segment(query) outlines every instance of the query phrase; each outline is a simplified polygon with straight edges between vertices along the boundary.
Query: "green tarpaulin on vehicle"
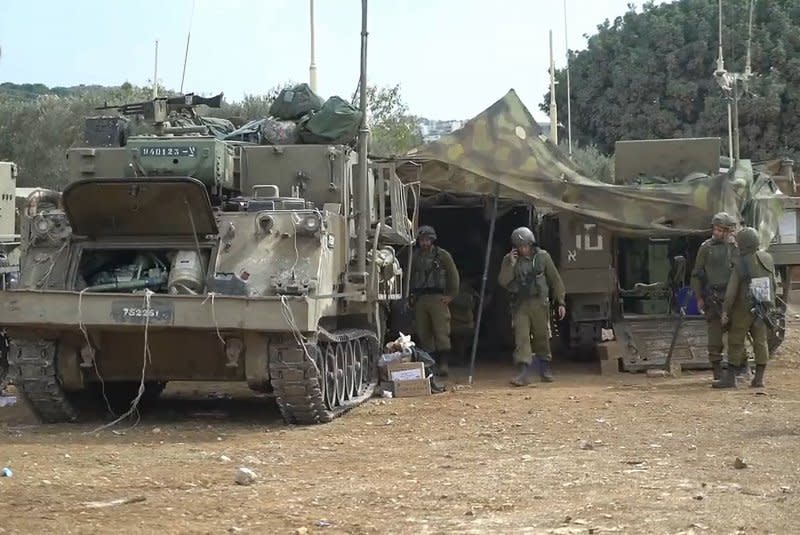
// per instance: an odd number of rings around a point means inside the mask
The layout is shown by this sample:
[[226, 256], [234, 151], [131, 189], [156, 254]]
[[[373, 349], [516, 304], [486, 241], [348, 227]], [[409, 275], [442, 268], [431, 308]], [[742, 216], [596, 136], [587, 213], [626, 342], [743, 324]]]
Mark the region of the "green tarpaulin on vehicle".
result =
[[320, 143], [349, 144], [355, 140], [361, 120], [362, 115], [360, 111], [338, 96], [332, 96], [325, 103], [319, 111], [315, 113], [305, 122], [301, 122], [300, 133], [301, 140], [305, 143]]
[[423, 187], [446, 192], [493, 195], [499, 185], [500, 197], [550, 205], [553, 209], [570, 212], [595, 221], [612, 230], [625, 235], [666, 235], [708, 233], [712, 214], [721, 211], [752, 217], [746, 221], [759, 229], [765, 244], [776, 234], [784, 196], [774, 193], [774, 183], [761, 173], [753, 172], [749, 161], [740, 160], [736, 173], [699, 177], [677, 183], [650, 185], [614, 185], [581, 175], [572, 161], [550, 142], [541, 137], [541, 129], [513, 89], [503, 97], [455, 132], [411, 150], [401, 160], [398, 171], [405, 180], [420, 179]]

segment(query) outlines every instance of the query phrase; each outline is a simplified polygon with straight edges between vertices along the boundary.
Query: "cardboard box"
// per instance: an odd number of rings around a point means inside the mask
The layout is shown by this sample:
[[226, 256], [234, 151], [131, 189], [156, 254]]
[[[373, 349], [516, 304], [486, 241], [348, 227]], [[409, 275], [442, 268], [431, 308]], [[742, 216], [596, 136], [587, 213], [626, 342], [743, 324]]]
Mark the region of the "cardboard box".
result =
[[406, 380], [394, 381], [393, 396], [397, 398], [404, 397], [409, 397], [426, 396], [431, 395], [430, 382], [428, 379], [422, 378], [423, 379]]
[[420, 362], [390, 362], [387, 366], [388, 379], [396, 383], [405, 381], [425, 379], [424, 364]]
[[390, 379], [387, 368], [390, 364], [395, 363], [406, 363], [411, 361], [412, 355], [410, 352], [406, 355], [403, 355], [398, 359], [387, 362], [382, 360], [386, 357], [393, 354], [386, 355], [382, 355], [378, 362], [379, 380], [389, 381]]

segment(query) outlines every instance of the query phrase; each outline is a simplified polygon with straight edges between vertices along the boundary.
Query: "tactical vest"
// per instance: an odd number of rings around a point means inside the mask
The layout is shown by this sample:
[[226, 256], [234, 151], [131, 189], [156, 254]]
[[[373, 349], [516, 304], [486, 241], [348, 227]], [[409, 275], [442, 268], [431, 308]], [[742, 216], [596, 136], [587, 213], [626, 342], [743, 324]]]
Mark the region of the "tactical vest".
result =
[[713, 290], [723, 290], [727, 285], [731, 273], [731, 269], [733, 258], [733, 246], [725, 241], [720, 241], [708, 240], [708, 254], [706, 260], [705, 269], [707, 280], [708, 289]]
[[549, 289], [544, 271], [543, 260], [543, 255], [541, 251], [537, 251], [532, 257], [528, 258], [521, 256], [518, 259], [514, 267], [514, 279], [510, 285], [509, 290], [516, 295], [517, 299], [537, 299], [545, 301], [549, 298]]
[[434, 246], [430, 253], [418, 252], [417, 260], [414, 271], [412, 274], [412, 292], [418, 294], [424, 294], [445, 293], [446, 289], [446, 273], [439, 256], [439, 248]]

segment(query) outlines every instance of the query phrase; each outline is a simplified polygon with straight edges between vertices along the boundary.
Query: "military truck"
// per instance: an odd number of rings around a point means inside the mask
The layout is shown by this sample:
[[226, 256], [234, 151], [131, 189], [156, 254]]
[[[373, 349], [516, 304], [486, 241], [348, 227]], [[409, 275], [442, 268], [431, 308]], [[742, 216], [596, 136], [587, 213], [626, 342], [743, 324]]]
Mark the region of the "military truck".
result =
[[[560, 211], [543, 216], [540, 229], [543, 242], [556, 260], [567, 290], [568, 319], [557, 326], [563, 346], [579, 352], [596, 346], [613, 347], [611, 358], [619, 357], [621, 368], [627, 372], [663, 366], [668, 355], [684, 368], [708, 368], [710, 364], [707, 359], [705, 322], [689, 289], [689, 276], [697, 250], [707, 235], [667, 236], [643, 238], [629, 238], [617, 235], [594, 222]], [[615, 155], [615, 175], [618, 183], [670, 183], [728, 171], [729, 161], [720, 158], [720, 138], [617, 141]], [[775, 315], [777, 326], [769, 341], [772, 352], [781, 344], [785, 330], [785, 303], [789, 297], [788, 276], [800, 250], [796, 238], [780, 234], [785, 243], [771, 245], [779, 271], [779, 309]], [[753, 209], [737, 215], [748, 225], [757, 214]], [[784, 218], [797, 217], [790, 198], [784, 209]], [[682, 307], [687, 315], [679, 326], [677, 313]], [[781, 183], [781, 175], [767, 178], [773, 186]], [[769, 172], [762, 166], [754, 166], [754, 172]]]
[[76, 421], [89, 398], [94, 409], [108, 401], [115, 412], [157, 395], [169, 380], [245, 382], [255, 392], [273, 392], [286, 422], [305, 424], [327, 422], [369, 398], [376, 381], [375, 361], [383, 338], [386, 305], [402, 296], [403, 276], [393, 248], [413, 242], [412, 222], [405, 216], [407, 190], [387, 163], [368, 169], [363, 64], [357, 153], [350, 143], [318, 143], [277, 146], [225, 140], [198, 126], [176, 126], [169, 121], [174, 108], [194, 107], [198, 100], [192, 96], [160, 98], [119, 109], [144, 117], [155, 126], [153, 134], [124, 136], [116, 142], [70, 149], [71, 182], [59, 197], [60, 205], [23, 217], [20, 284], [0, 296], [0, 321], [7, 326], [11, 342], [10, 360], [18, 390], [44, 422]]

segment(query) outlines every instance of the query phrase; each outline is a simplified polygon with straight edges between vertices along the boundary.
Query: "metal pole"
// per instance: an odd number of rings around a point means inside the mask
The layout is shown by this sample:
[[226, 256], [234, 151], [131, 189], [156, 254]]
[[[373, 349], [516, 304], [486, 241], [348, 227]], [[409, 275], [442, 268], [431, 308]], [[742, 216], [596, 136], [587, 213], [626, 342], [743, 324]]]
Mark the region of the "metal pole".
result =
[[367, 216], [368, 190], [367, 186], [368, 178], [368, 152], [369, 130], [367, 119], [367, 27], [367, 8], [368, 0], [362, 0], [361, 62], [360, 90], [360, 108], [362, 115], [359, 131], [359, 145], [358, 156], [359, 174], [356, 184], [356, 213], [357, 239], [357, 272], [366, 276], [366, 260]]
[[729, 156], [732, 162], [734, 158], [733, 145], [733, 141], [732, 118], [732, 107], [729, 99], [727, 103], [728, 123], [728, 140]]
[[315, 60], [315, 30], [314, 7], [314, 0], [310, 0], [310, 58], [309, 77], [311, 90], [315, 92], [317, 91], [316, 67]]
[[553, 55], [552, 34], [552, 29], [549, 32], [550, 56], [550, 106], [549, 110], [550, 120], [550, 139], [553, 144], [557, 146], [558, 142], [557, 125], [557, 108], [555, 90], [555, 71]]
[[155, 99], [158, 95], [157, 71], [158, 57], [158, 40], [156, 40], [155, 43], [154, 71], [153, 83], [152, 96]]
[[183, 94], [184, 83], [187, 63], [188, 59], [188, 54], [190, 43], [191, 30], [193, 21], [193, 17], [195, 6], [195, 2], [193, 0], [192, 4], [192, 8], [191, 12], [190, 19], [189, 29], [187, 33], [187, 40], [186, 44], [184, 61], [183, 65], [181, 81], [180, 89], [180, 93]]
[[468, 384], [472, 385], [473, 381], [477, 348], [482, 317], [485, 294], [494, 233], [498, 210], [498, 202], [500, 190], [500, 185], [497, 183], [494, 195], [492, 212], [486, 250], [484, 267], [479, 298], [479, 304], [472, 344]]
[[563, 1], [564, 12], [564, 25], [565, 37], [566, 59], [566, 82], [567, 104], [567, 120], [568, 142], [568, 146], [569, 154], [572, 155], [572, 145], [571, 122], [571, 96], [570, 79], [569, 60], [570, 58], [569, 53], [567, 29], [567, 7], [566, 0]]
[[734, 147], [734, 158], [735, 164], [738, 163], [740, 156], [739, 122], [738, 105], [739, 97], [738, 78], [734, 78], [733, 87], [733, 98], [734, 96], [733, 113]]

